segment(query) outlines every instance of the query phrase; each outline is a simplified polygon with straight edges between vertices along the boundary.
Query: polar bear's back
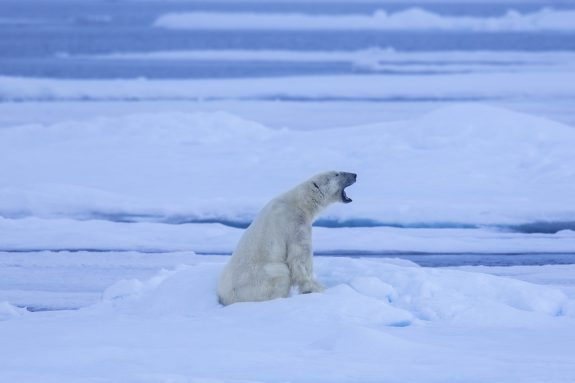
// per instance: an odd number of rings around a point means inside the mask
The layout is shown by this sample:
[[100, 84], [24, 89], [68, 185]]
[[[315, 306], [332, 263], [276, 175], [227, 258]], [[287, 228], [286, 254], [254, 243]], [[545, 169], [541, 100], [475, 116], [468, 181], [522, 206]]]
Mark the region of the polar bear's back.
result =
[[282, 200], [273, 200], [264, 207], [244, 233], [241, 238], [236, 248], [232, 257], [259, 263], [265, 263], [264, 259], [268, 261], [285, 261], [286, 246], [289, 239], [290, 232], [289, 228], [291, 220], [286, 218], [288, 207], [284, 204]]

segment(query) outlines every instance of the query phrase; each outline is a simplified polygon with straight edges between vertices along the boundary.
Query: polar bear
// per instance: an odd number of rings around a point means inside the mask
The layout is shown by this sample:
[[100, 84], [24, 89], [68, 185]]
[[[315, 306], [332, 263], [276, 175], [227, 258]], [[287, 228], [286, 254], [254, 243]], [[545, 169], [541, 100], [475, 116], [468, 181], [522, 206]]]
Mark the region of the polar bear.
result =
[[312, 223], [321, 211], [330, 204], [336, 202], [348, 203], [352, 201], [346, 194], [345, 188], [355, 183], [357, 175], [353, 173], [333, 171], [328, 171], [317, 175], [270, 201], [262, 210], [243, 234], [231, 258], [221, 274], [218, 287], [219, 301], [224, 305], [246, 301], [262, 301], [288, 296], [292, 286], [297, 287], [300, 293], [321, 292], [325, 288], [315, 280], [313, 274], [312, 249]]

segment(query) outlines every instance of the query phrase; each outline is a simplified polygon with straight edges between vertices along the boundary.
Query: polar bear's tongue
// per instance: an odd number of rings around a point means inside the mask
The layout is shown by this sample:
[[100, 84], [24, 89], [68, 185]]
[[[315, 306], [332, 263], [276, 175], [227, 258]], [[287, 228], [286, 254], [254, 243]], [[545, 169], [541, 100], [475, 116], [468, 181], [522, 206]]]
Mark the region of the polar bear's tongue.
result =
[[352, 202], [352, 199], [348, 197], [345, 191], [345, 189], [343, 189], [342, 192], [342, 200], [344, 203], [348, 203]]

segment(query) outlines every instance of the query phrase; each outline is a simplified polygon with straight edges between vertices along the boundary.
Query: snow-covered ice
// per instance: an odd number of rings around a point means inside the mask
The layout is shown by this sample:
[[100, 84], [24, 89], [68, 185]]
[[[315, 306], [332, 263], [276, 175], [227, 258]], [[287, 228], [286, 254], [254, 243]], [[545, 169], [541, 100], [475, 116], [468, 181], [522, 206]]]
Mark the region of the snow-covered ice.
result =
[[50, 125], [33, 124], [0, 129], [0, 169], [4, 177], [0, 181], [0, 212], [5, 219], [24, 217], [127, 220], [181, 223], [202, 220], [249, 222], [266, 201], [313, 174], [326, 169], [351, 169], [359, 174], [359, 182], [349, 191], [355, 203], [330, 209], [324, 218], [336, 224], [364, 220], [381, 224], [514, 225], [542, 221], [572, 221], [575, 191], [574, 154], [575, 129], [549, 120], [482, 105], [459, 105], [438, 110], [413, 120], [377, 124], [360, 127], [299, 132], [286, 129], [274, 130], [227, 113], [158, 113], [62, 122]]
[[[0, 24], [8, 37], [0, 42], [7, 52], [0, 80], [0, 382], [30, 383], [383, 382], [478, 382], [572, 383], [575, 379], [575, 116], [575, 58], [570, 40], [575, 30], [575, 12], [562, 2], [555, 10], [540, 2], [469, 6], [425, 1], [414, 8], [406, 4], [375, 11], [380, 5], [301, 1], [287, 5], [253, 2], [110, 4], [97, 1], [84, 8], [66, 1], [56, 4], [6, 2]], [[328, 288], [324, 294], [297, 295], [267, 302], [219, 306], [215, 290], [217, 278], [246, 225], [268, 200], [316, 172], [337, 168], [359, 173], [358, 183], [348, 190], [354, 203], [330, 208], [313, 229], [315, 275]], [[17, 13], [28, 7], [34, 13], [25, 17]]]
[[476, 266], [467, 266], [457, 267], [457, 269], [473, 272], [489, 273], [494, 275], [514, 278], [537, 284], [542, 284], [551, 286], [560, 289], [572, 299], [575, 298], [575, 282], [573, 279], [574, 274], [573, 265], [541, 265], [536, 267], [526, 266], [496, 267]]
[[[538, 221], [569, 222], [572, 216], [575, 130], [568, 125], [487, 105], [467, 104], [440, 109], [413, 119], [344, 128], [307, 131], [272, 128], [225, 112], [191, 113], [163, 111], [3, 127], [0, 131], [1, 250], [0, 257], [0, 337], [1, 382], [235, 382], [306, 381], [417, 382], [485, 381], [570, 382], [575, 377], [573, 265], [513, 268], [424, 268], [406, 260], [315, 256], [316, 277], [329, 288], [324, 294], [299, 295], [263, 303], [242, 303], [223, 308], [218, 303], [214, 286], [227, 257], [194, 253], [231, 252], [244, 226], [267, 200], [314, 172], [332, 167], [358, 171], [360, 181], [348, 192], [355, 202], [329, 210], [314, 230], [315, 251], [444, 252], [571, 252], [575, 245], [574, 231], [528, 234], [511, 230], [517, 225]], [[380, 227], [376, 225], [416, 226], [420, 228]], [[363, 222], [377, 227], [352, 227]]]
[[[316, 274], [329, 287], [324, 294], [311, 294], [260, 303], [242, 303], [223, 308], [217, 303], [215, 284], [225, 258], [188, 256], [188, 265], [164, 270], [149, 279], [129, 279], [115, 283], [104, 291], [100, 302], [79, 311], [42, 312], [14, 315], [0, 323], [0, 336], [9, 347], [0, 347], [0, 380], [35, 382], [81, 382], [96, 381], [119, 382], [272, 381], [421, 381], [444, 382], [458, 380], [477, 382], [498, 380], [568, 382], [575, 376], [572, 302], [560, 289], [497, 276], [456, 270], [426, 269], [406, 261], [392, 260], [356, 260], [340, 258], [316, 258]], [[17, 310], [10, 306], [2, 306], [2, 313]]]

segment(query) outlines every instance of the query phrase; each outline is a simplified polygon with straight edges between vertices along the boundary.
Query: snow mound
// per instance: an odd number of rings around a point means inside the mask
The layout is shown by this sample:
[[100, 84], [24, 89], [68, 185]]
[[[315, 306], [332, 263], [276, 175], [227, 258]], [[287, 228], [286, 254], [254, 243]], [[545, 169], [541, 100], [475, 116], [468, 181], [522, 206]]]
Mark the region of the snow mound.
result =
[[394, 326], [401, 327], [424, 321], [436, 321], [477, 326], [516, 326], [547, 317], [563, 315], [570, 300], [561, 292], [548, 287], [490, 275], [461, 271], [422, 268], [410, 263], [379, 260], [317, 257], [316, 262], [319, 280], [326, 284], [327, 290], [322, 294], [295, 295], [290, 298], [260, 303], [240, 303], [223, 308], [217, 303], [216, 284], [223, 264], [207, 263], [192, 266], [182, 266], [172, 271], [163, 271], [148, 281], [129, 280], [119, 282], [106, 290], [102, 302], [89, 310], [110, 310], [130, 315], [163, 316], [177, 315], [218, 318], [225, 321], [234, 318], [241, 323], [272, 323], [276, 325], [312, 321], [316, 323], [337, 323], [372, 328], [383, 326]]
[[17, 307], [7, 302], [0, 302], [0, 321], [3, 321], [19, 317], [27, 313], [27, 310], [22, 308]]
[[447, 16], [428, 11], [421, 8], [411, 8], [390, 14], [384, 10], [379, 10], [370, 15], [327, 15], [255, 13], [225, 13], [211, 12], [171, 13], [160, 16], [153, 24], [157, 27], [175, 29], [212, 30], [216, 29], [283, 30], [425, 30], [460, 31], [504, 32], [511, 31], [571, 31], [575, 29], [575, 11], [569, 10], [556, 10], [549, 8], [544, 8], [539, 11], [525, 14], [512, 10], [500, 16], [491, 17]]
[[209, 263], [192, 266], [182, 265], [173, 270], [163, 270], [151, 279], [144, 281], [136, 279], [119, 281], [105, 290], [102, 299], [102, 307], [110, 308], [123, 313], [136, 313], [140, 315], [180, 315], [195, 316], [204, 314], [219, 306], [215, 290], [221, 265]]
[[408, 312], [416, 318], [423, 320], [452, 322], [474, 324], [512, 324], [517, 321], [521, 322], [521, 317], [530, 312], [553, 316], [564, 314], [568, 299], [561, 291], [512, 279], [502, 278], [484, 274], [430, 268], [408, 267], [380, 262], [376, 260], [361, 260], [345, 259], [334, 261], [328, 258], [323, 258], [318, 261], [319, 278], [330, 286], [348, 285], [358, 293], [385, 302], [394, 307]]

